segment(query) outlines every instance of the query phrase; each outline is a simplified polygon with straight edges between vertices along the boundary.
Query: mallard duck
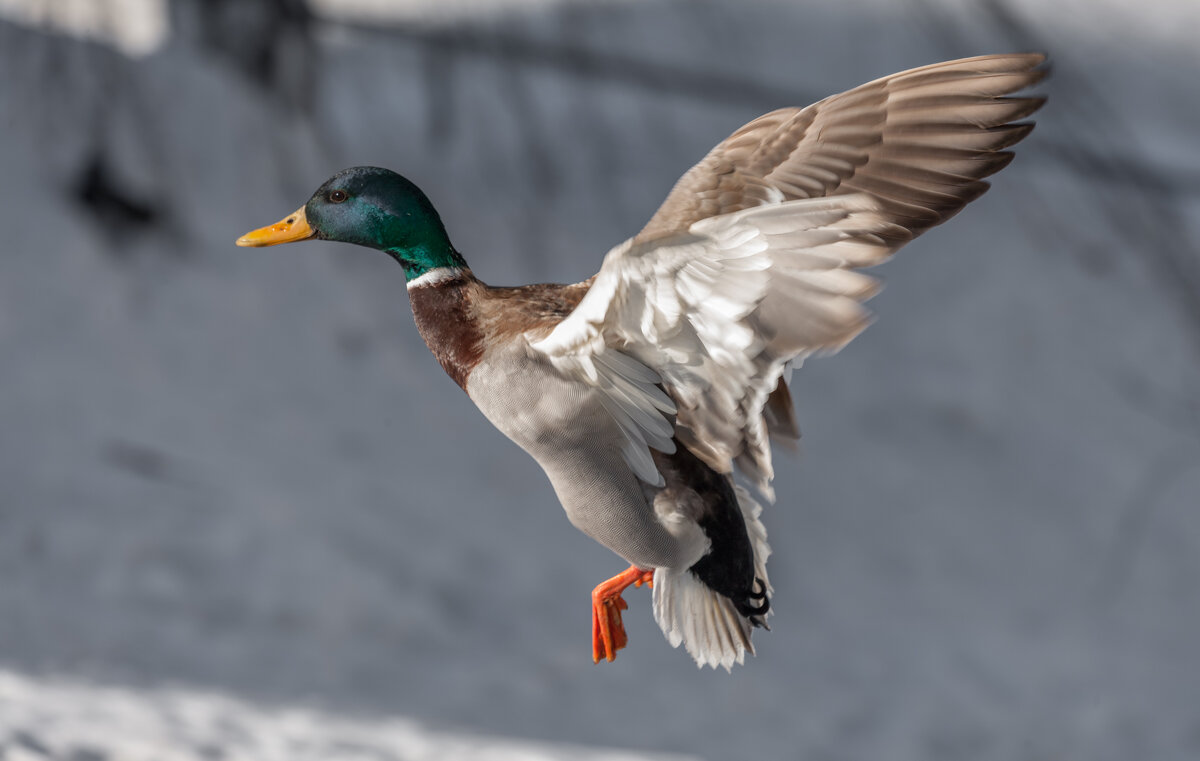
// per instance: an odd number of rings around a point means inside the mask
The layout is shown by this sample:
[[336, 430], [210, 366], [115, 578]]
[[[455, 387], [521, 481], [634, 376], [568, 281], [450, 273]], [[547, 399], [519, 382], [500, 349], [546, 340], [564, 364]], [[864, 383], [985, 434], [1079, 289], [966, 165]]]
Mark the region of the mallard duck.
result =
[[596, 275], [580, 283], [492, 287], [475, 278], [426, 195], [410, 181], [386, 168], [354, 167], [333, 175], [294, 214], [239, 238], [238, 246], [267, 246], [312, 238], [347, 242], [385, 251], [402, 266], [417, 328], [439, 363], [494, 425], [539, 462], [572, 524], [631, 564], [592, 592], [592, 661], [612, 660], [628, 641], [621, 621], [628, 586], [651, 585], [654, 617], [673, 648], [682, 644], [698, 665], [729, 668], [754, 652], [750, 634], [766, 626], [773, 592], [766, 570], [768, 547], [759, 501], [773, 501], [770, 439], [799, 436], [786, 381], [806, 356], [838, 350], [862, 331], [871, 318], [863, 303], [877, 291], [877, 281], [859, 270], [881, 263], [913, 237], [952, 216], [989, 188], [984, 179], [1010, 163], [1010, 147], [1030, 134], [1032, 123], [1016, 123], [1038, 110], [1045, 98], [1010, 96], [1042, 79], [1044, 55], [1013, 53], [938, 63], [885, 77], [803, 108], [786, 108], [763, 115], [734, 132], [681, 178], [642, 231], [609, 251]]

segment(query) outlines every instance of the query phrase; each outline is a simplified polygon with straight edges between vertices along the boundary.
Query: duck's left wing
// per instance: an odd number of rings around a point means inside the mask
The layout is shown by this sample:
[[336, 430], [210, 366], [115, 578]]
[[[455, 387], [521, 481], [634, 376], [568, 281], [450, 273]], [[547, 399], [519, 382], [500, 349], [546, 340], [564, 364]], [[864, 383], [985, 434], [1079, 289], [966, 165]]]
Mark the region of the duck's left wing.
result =
[[648, 241], [630, 240], [610, 251], [591, 288], [573, 312], [544, 337], [531, 340], [530, 350], [547, 358], [563, 371], [605, 389], [606, 402], [628, 435], [626, 458], [644, 481], [660, 482], [646, 447], [671, 451], [671, 434], [712, 467], [728, 474], [735, 465], [768, 497], [773, 473], [763, 407], [790, 362], [816, 352], [837, 350], [865, 328], [871, 317], [862, 302], [878, 290], [875, 279], [854, 270], [882, 262], [912, 234], [890, 220], [878, 200], [862, 193], [763, 205], [694, 222], [685, 233]]

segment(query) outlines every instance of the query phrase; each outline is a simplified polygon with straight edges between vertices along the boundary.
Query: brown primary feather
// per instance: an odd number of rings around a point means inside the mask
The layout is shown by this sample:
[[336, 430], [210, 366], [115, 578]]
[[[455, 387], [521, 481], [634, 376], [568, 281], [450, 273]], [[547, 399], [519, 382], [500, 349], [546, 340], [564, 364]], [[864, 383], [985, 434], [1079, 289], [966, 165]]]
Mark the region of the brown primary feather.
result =
[[794, 441], [800, 438], [800, 431], [795, 416], [793, 400], [786, 382], [781, 378], [774, 389], [768, 396], [764, 411], [769, 433], [786, 441]]
[[1032, 114], [1045, 100], [1039, 97], [1002, 97], [1034, 85], [1045, 75], [1041, 54], [987, 56], [935, 64], [879, 79], [804, 108], [785, 108], [764, 115], [737, 130], [683, 176], [636, 239], [644, 242], [680, 232], [701, 219], [759, 205], [778, 191], [787, 200], [860, 192], [872, 193], [913, 235], [943, 221], [987, 189], [982, 179], [1004, 167], [1012, 156], [1002, 150], [1024, 138], [1033, 125], [1010, 123]]

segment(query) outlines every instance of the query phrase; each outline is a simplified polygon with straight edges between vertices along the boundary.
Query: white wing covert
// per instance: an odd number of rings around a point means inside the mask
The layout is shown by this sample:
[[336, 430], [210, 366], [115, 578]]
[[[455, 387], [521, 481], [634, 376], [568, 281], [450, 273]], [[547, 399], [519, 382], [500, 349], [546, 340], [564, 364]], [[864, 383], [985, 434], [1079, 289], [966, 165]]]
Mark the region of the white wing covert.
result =
[[[551, 361], [560, 371], [574, 376], [601, 391], [599, 399], [606, 410], [618, 424], [624, 436], [622, 451], [624, 459], [638, 477], [649, 484], [661, 487], [665, 482], [652, 460], [649, 447], [669, 454], [675, 451], [672, 416], [676, 413], [676, 405], [659, 386], [661, 379], [659, 374], [628, 354], [605, 344], [601, 334], [584, 336], [569, 350], [547, 355]], [[537, 347], [538, 341], [531, 343], [531, 351], [542, 353]]]

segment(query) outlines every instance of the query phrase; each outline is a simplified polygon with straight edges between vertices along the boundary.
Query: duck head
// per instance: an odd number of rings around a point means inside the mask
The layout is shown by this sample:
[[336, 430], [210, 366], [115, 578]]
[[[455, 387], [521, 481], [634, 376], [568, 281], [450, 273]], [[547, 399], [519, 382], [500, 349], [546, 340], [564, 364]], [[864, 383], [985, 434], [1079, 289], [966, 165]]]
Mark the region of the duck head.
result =
[[237, 246], [252, 247], [269, 246], [313, 238], [350, 243], [385, 251], [403, 265], [408, 281], [439, 267], [466, 267], [465, 262], [451, 244], [438, 214], [424, 193], [413, 183], [391, 170], [375, 167], [354, 167], [337, 173], [318, 188], [303, 206], [274, 224], [249, 232], [236, 241]]

